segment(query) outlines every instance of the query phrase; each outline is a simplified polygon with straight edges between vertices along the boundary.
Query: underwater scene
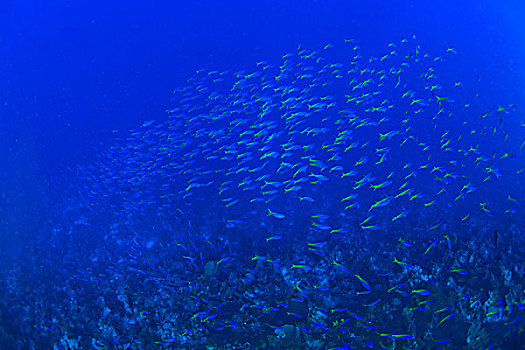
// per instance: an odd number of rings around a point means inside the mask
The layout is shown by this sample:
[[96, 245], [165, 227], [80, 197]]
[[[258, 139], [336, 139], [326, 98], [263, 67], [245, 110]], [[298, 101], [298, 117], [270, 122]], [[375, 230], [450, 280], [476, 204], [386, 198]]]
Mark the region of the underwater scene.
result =
[[[178, 57], [186, 66], [144, 80], [139, 72], [134, 78], [144, 91], [154, 88], [156, 78], [169, 88], [158, 98], [154, 89], [143, 101], [113, 86], [120, 67], [128, 73], [126, 60], [107, 65], [94, 63], [78, 74], [97, 74], [106, 66], [103, 80], [79, 89], [85, 97], [95, 84], [93, 97], [84, 99], [62, 87], [32, 94], [25, 105], [20, 96], [27, 81], [52, 79], [53, 71], [38, 71], [39, 63], [28, 64], [29, 77], [15, 74], [18, 66], [5, 58], [3, 90], [2, 173], [2, 240], [0, 276], [0, 349], [17, 349], [525, 349], [525, 186], [525, 139], [523, 55], [518, 42], [507, 65], [470, 54], [479, 44], [466, 39], [454, 40], [454, 32], [472, 26], [475, 20], [453, 27], [463, 7], [436, 15], [434, 9], [401, 5], [411, 16], [420, 16], [419, 28], [403, 24], [389, 31], [389, 17], [400, 13], [382, 9], [377, 20], [368, 24], [380, 33], [353, 31], [363, 17], [354, 15], [348, 26], [339, 25], [346, 15], [334, 12], [360, 5], [338, 2], [294, 2], [284, 5], [274, 4], [275, 23], [260, 43], [275, 39], [270, 48], [246, 46], [242, 61], [228, 61], [228, 44], [220, 53], [224, 58]], [[330, 26], [307, 32], [313, 39], [294, 35], [278, 39], [290, 10], [295, 8], [304, 27], [319, 10], [322, 20], [339, 22], [337, 30], [327, 35]], [[206, 19], [216, 10], [227, 18], [228, 9], [212, 7], [203, 17], [192, 18], [197, 37], [210, 35]], [[166, 19], [149, 7], [136, 6], [133, 16]], [[269, 4], [242, 5], [257, 19]], [[109, 115], [125, 103], [99, 97], [121, 95], [127, 105], [115, 119]], [[496, 40], [479, 33], [480, 41], [499, 42], [504, 36], [495, 28]], [[13, 22], [22, 8], [4, 7]], [[12, 50], [25, 34], [4, 41]], [[436, 35], [436, 23], [447, 28], [447, 38]], [[46, 108], [31, 116], [40, 106], [36, 99], [47, 97]], [[371, 12], [382, 7], [370, 4], [358, 11]], [[241, 38], [227, 37], [231, 45], [242, 46]], [[78, 5], [58, 2], [68, 12]], [[98, 12], [87, 12], [92, 26]], [[131, 33], [148, 30], [138, 26]], [[73, 18], [85, 18], [81, 10]]]

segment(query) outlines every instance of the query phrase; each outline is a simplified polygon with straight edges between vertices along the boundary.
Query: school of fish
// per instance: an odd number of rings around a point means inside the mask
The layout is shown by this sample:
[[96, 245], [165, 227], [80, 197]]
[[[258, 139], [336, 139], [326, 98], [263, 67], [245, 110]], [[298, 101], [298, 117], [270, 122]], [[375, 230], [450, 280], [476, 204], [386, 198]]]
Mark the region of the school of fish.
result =
[[[94, 217], [102, 217], [119, 227], [108, 237], [122, 253], [111, 264], [110, 271], [126, 264], [130, 277], [155, 286], [140, 293], [145, 300], [154, 295], [157, 305], [147, 311], [139, 310], [142, 323], [153, 317], [159, 324], [176, 323], [162, 328], [146, 348], [242, 348], [307, 349], [500, 349], [512, 337], [523, 337], [524, 311], [523, 269], [510, 264], [524, 252], [514, 247], [516, 257], [503, 258], [492, 255], [503, 249], [494, 230], [507, 231], [523, 217], [521, 180], [523, 172], [524, 123], [517, 119], [517, 105], [484, 100], [472, 86], [447, 74], [446, 64], [458, 54], [452, 47], [433, 55], [413, 37], [385, 45], [384, 55], [365, 57], [356, 41], [350, 39], [315, 50], [299, 47], [275, 63], [260, 61], [249, 71], [198, 70], [183, 87], [175, 89], [165, 121], [148, 120], [128, 134], [116, 133], [115, 142], [100, 153], [95, 163], [79, 166], [77, 185], [80, 200]], [[500, 283], [486, 276], [489, 270], [502, 275]], [[85, 270], [75, 277], [88, 282], [91, 272]]]

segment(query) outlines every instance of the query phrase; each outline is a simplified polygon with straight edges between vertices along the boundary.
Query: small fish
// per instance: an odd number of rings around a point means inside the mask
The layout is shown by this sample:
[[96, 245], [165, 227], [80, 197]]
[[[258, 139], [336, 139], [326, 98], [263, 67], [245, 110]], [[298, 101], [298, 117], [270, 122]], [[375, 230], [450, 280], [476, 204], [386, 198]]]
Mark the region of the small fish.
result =
[[375, 208], [381, 207], [385, 206], [389, 204], [393, 198], [392, 196], [388, 196], [378, 201], [371, 205], [370, 209], [368, 210], [370, 211]]
[[428, 296], [432, 295], [432, 292], [428, 290], [422, 289], [418, 290], [412, 290], [411, 294], [417, 294], [423, 296]]
[[401, 218], [403, 218], [407, 216], [410, 211], [411, 210], [406, 210], [397, 215], [392, 218], [391, 221], [393, 222]]
[[271, 216], [278, 219], [284, 219], [285, 217], [285, 215], [277, 212], [274, 212], [270, 209], [268, 209], [268, 213], [267, 216]]
[[371, 287], [368, 282], [366, 282], [363, 278], [356, 274], [355, 277], [358, 278], [364, 288], [369, 291], [371, 290]]
[[451, 319], [452, 318], [456, 316], [456, 313], [455, 312], [443, 318], [436, 326], [437, 327], [443, 323], [444, 322]]
[[453, 250], [452, 243], [448, 235], [445, 234], [443, 237], [444, 237], [447, 243], [449, 250], [451, 251]]
[[398, 284], [398, 285], [393, 287], [386, 291], [388, 292], [386, 293], [390, 293], [404, 287], [405, 285], [406, 287], [406, 283], [400, 283], [402, 284]]
[[438, 240], [439, 239], [435, 239], [435, 240], [431, 242], [431, 243], [427, 248], [423, 255], [425, 255], [437, 244]]
[[291, 266], [290, 270], [295, 269], [300, 269], [305, 271], [309, 271], [312, 270], [312, 267], [305, 265], [295, 265], [295, 264]]
[[381, 302], [381, 299], [378, 299], [373, 302], [368, 304], [363, 305], [366, 307], [372, 307], [376, 305], [380, 302]]
[[394, 256], [394, 263], [395, 263], [402, 267], [406, 269], [412, 267], [412, 265], [406, 262], [404, 262], [397, 260]]
[[333, 264], [341, 270], [346, 273], [349, 273], [349, 270], [343, 265], [335, 261], [335, 258], [333, 261]]

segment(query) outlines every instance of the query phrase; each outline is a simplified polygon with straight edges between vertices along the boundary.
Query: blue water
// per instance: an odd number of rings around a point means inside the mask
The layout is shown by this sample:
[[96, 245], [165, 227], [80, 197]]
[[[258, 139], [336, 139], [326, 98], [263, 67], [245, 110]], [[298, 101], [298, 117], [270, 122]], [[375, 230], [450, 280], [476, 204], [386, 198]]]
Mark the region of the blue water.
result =
[[525, 349], [523, 201], [525, 123], [522, 108], [525, 95], [524, 5], [517, 1], [504, 3], [444, 1], [436, 4], [335, 1], [214, 3], [206, 1], [179, 3], [33, 1], [0, 3], [0, 198], [1, 250], [0, 349]]

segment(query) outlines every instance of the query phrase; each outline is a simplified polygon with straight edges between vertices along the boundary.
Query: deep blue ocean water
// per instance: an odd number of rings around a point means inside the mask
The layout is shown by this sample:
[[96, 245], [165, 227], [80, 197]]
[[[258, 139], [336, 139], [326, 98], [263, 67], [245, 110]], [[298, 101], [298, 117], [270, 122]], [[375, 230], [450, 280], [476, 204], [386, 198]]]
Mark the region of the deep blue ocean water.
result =
[[520, 2], [380, 2], [334, 1], [240, 2], [165, 2], [3, 1], [0, 5], [0, 230], [0, 349], [525, 349], [524, 232], [525, 121], [522, 108], [525, 95], [525, 6]]

